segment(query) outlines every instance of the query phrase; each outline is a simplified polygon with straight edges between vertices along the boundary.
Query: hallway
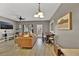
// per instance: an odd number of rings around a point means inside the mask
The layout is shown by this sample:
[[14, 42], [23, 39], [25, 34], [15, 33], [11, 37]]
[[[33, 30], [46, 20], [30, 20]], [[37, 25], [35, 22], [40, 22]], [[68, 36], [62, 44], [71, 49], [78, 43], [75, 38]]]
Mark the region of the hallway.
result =
[[54, 53], [53, 46], [54, 45], [48, 45], [50, 44], [43, 43], [41, 38], [38, 38], [33, 48], [31, 49], [22, 49], [15, 44], [14, 41], [15, 40], [12, 40], [0, 43], [0, 56], [53, 56], [53, 51]]

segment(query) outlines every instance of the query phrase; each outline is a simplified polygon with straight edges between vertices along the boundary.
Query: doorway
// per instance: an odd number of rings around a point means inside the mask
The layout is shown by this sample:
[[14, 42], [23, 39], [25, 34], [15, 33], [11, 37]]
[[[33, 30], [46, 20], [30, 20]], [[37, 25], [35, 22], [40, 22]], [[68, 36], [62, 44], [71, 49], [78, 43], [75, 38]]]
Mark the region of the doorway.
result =
[[43, 29], [43, 25], [41, 24], [37, 24], [37, 35], [38, 37], [42, 37]]

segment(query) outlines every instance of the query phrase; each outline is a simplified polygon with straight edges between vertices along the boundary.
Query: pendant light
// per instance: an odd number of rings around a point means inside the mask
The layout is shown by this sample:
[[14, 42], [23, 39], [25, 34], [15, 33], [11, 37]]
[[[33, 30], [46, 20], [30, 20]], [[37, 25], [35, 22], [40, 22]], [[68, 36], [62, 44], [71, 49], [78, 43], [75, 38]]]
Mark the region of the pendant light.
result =
[[38, 12], [35, 12], [37, 13], [33, 16], [35, 17], [44, 18], [44, 14], [41, 10], [40, 7], [40, 3], [38, 3]]

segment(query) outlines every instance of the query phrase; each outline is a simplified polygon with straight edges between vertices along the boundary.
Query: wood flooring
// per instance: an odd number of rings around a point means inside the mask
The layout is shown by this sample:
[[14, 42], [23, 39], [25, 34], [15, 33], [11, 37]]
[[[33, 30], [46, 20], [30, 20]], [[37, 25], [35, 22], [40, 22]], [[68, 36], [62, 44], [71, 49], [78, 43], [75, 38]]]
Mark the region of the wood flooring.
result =
[[53, 45], [48, 44], [44, 42], [43, 43], [41, 38], [38, 38], [33, 48], [31, 49], [23, 49], [18, 46], [16, 45], [18, 44], [15, 44], [14, 40], [7, 41], [3, 42], [0, 42], [0, 56], [53, 56], [53, 54], [54, 50], [52, 49], [54, 49], [53, 46]]

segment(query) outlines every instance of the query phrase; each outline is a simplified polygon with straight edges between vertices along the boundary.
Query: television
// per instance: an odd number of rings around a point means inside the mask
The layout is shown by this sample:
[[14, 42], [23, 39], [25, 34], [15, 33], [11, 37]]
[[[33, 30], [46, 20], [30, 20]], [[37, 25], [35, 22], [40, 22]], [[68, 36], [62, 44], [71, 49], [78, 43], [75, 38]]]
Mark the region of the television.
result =
[[13, 29], [13, 25], [7, 22], [0, 21], [0, 29]]

